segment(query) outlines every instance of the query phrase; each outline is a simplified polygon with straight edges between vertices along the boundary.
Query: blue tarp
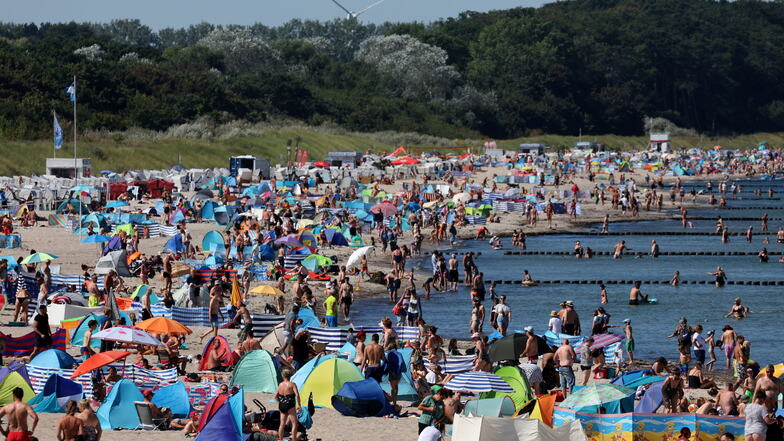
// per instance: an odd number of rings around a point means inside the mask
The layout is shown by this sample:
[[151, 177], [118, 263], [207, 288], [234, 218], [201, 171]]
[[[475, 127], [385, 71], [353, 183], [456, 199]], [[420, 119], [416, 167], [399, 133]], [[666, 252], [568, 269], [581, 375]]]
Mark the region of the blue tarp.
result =
[[33, 405], [36, 412], [53, 413], [64, 412], [65, 406], [70, 400], [79, 401], [83, 395], [83, 388], [81, 384], [52, 373], [48, 379], [42, 391], [31, 400], [28, 404]]
[[164, 246], [164, 249], [173, 253], [181, 253], [185, 251], [184, 246], [182, 240], [182, 235], [178, 234], [169, 239]]
[[627, 387], [631, 389], [635, 389], [639, 386], [652, 383], [665, 381], [665, 377], [653, 375], [643, 375], [649, 370], [635, 370], [626, 373], [612, 380], [611, 383]]
[[378, 383], [372, 379], [365, 379], [367, 380], [352, 382], [346, 382], [331, 400], [333, 407], [344, 416], [367, 417], [379, 417], [391, 414], [395, 411], [386, 399], [383, 391]]

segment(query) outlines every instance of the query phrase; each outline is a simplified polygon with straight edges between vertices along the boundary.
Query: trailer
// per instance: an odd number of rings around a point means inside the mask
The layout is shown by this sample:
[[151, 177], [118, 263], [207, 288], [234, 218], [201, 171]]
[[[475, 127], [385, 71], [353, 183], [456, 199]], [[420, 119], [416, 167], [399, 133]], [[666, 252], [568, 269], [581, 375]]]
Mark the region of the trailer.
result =
[[229, 167], [230, 175], [246, 181], [248, 181], [257, 176], [260, 179], [269, 179], [271, 176], [269, 161], [265, 158], [248, 155], [241, 156], [234, 156], [230, 158]]
[[91, 158], [46, 158], [46, 174], [61, 178], [83, 178], [92, 176], [91, 165]]

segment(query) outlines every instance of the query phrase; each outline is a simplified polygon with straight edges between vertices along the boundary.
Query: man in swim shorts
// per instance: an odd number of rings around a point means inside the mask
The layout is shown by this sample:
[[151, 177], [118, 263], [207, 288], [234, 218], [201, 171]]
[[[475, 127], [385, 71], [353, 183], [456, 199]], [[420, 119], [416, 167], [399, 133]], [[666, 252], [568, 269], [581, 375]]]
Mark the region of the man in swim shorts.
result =
[[364, 373], [366, 379], [372, 378], [380, 384], [384, 373], [381, 364], [385, 359], [383, 347], [379, 345], [379, 338], [378, 334], [373, 334], [371, 338], [371, 343], [366, 346], [364, 350], [364, 359], [360, 370]]
[[[8, 420], [8, 432], [6, 440], [15, 441], [29, 441], [36, 428], [38, 421], [38, 416], [31, 406], [23, 402], [23, 397], [24, 393], [21, 388], [17, 387], [12, 390], [13, 402], [3, 406], [0, 410], [0, 418], [6, 417]], [[32, 426], [28, 432], [27, 417], [32, 418]]]

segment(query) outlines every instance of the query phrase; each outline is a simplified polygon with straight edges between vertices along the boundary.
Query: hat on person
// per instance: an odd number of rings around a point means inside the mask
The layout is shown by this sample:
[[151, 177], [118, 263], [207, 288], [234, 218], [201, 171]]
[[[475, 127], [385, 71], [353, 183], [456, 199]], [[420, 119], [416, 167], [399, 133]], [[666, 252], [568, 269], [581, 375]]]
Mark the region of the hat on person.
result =
[[708, 332], [707, 335], [708, 337], [709, 335], [709, 337], [714, 335], [715, 334], [715, 330], [712, 330]]
[[574, 302], [572, 300], [568, 300], [564, 303], [568, 306], [574, 306]]
[[437, 385], [433, 385], [431, 389], [432, 392], [435, 393], [439, 392], [443, 387], [444, 386]]
[[623, 320], [623, 323], [630, 323], [631, 321], [631, 320], [627, 318]]
[[333, 287], [332, 283], [331, 282], [327, 282], [326, 284], [326, 288], [329, 289]]
[[527, 326], [523, 329], [527, 332], [533, 332], [534, 328], [535, 327], [528, 325], [530, 326]]
[[731, 330], [733, 329], [730, 325], [726, 325], [723, 327], [723, 331]]
[[550, 316], [553, 317], [554, 317], [558, 316], [558, 315], [557, 311], [553, 310], [550, 312]]
[[471, 338], [474, 339], [479, 339], [480, 337], [480, 333], [476, 332], [474, 333], [473, 333]]

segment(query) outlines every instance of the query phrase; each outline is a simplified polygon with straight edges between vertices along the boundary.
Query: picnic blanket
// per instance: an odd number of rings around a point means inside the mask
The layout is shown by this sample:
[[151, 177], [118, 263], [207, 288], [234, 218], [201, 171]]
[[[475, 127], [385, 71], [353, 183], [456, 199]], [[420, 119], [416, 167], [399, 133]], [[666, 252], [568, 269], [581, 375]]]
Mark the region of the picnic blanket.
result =
[[[31, 355], [36, 346], [36, 335], [34, 331], [19, 337], [13, 337], [8, 335], [0, 334], [0, 338], [2, 338], [5, 347], [3, 351], [3, 356], [8, 357], [19, 357]], [[59, 329], [52, 334], [53, 346], [54, 349], [66, 350], [66, 331], [63, 329]]]

